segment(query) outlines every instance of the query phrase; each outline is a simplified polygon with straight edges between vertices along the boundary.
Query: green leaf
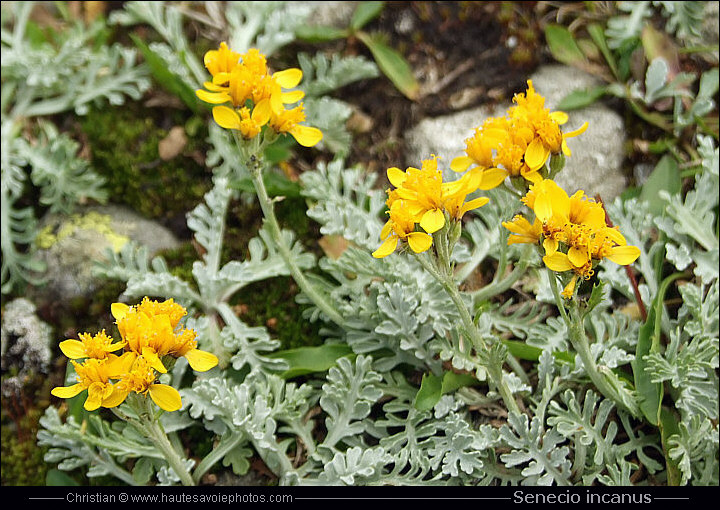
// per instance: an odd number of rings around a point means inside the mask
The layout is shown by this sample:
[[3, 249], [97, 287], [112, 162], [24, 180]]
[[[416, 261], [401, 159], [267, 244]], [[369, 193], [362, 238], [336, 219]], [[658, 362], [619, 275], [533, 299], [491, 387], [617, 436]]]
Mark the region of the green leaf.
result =
[[276, 352], [269, 357], [284, 360], [288, 363], [289, 368], [280, 375], [285, 379], [288, 379], [306, 374], [326, 371], [335, 365], [338, 359], [344, 357], [354, 355], [352, 350], [347, 344], [327, 344], [322, 346], [312, 347], [303, 347]]
[[414, 405], [415, 408], [421, 411], [426, 411], [432, 409], [440, 399], [442, 395], [442, 377], [429, 374], [424, 374], [422, 379], [421, 386], [415, 398]]
[[682, 185], [679, 168], [675, 159], [669, 155], [665, 155], [659, 162], [643, 186], [639, 197], [648, 204], [649, 211], [656, 216], [662, 215], [665, 207], [665, 201], [661, 200], [659, 195], [660, 191], [666, 191], [672, 195], [679, 193]]
[[583, 108], [592, 104], [605, 94], [607, 93], [607, 87], [603, 86], [597, 86], [592, 88], [575, 90], [563, 98], [557, 106], [557, 109], [562, 110], [571, 110]]
[[479, 381], [471, 375], [449, 371], [440, 376], [436, 376], [431, 374], [424, 374], [422, 379], [421, 386], [416, 395], [414, 403], [414, 407], [420, 411], [424, 411], [432, 409], [440, 399], [442, 395], [451, 393], [462, 387], [471, 386], [479, 383]]
[[477, 379], [471, 375], [449, 371], [445, 373], [442, 379], [442, 394], [446, 394], [451, 393], [462, 387], [470, 386], [480, 383]]
[[[302, 188], [299, 184], [290, 180], [282, 174], [274, 172], [268, 172], [263, 175], [264, 182], [269, 196], [274, 197], [278, 196], [293, 197], [299, 197]], [[234, 181], [229, 184], [230, 188], [248, 192], [255, 193], [255, 188], [251, 177], [246, 177]]]
[[[508, 348], [508, 352], [517, 358], [529, 361], [538, 361], [543, 349], [518, 341], [507, 340], [503, 340], [503, 344]], [[574, 355], [566, 351], [553, 351], [552, 354], [557, 360], [569, 363], [574, 364]]]
[[64, 472], [57, 469], [51, 469], [47, 471], [46, 480], [46, 486], [79, 486], [80, 484], [74, 479]]
[[162, 58], [150, 49], [139, 37], [134, 34], [130, 34], [130, 37], [143, 55], [150, 69], [151, 73], [157, 82], [170, 93], [178, 97], [187, 106], [194, 112], [199, 112], [199, 102], [193, 89], [179, 77], [170, 71]]
[[350, 23], [350, 27], [353, 31], [357, 31], [373, 19], [379, 15], [384, 7], [384, 1], [367, 1], [360, 3], [354, 12]]
[[664, 298], [668, 288], [673, 281], [681, 277], [685, 273], [676, 273], [664, 279], [660, 285], [656, 296], [648, 311], [647, 321], [639, 328], [638, 339], [635, 355], [635, 360], [631, 363], [633, 370], [634, 381], [638, 396], [640, 409], [645, 417], [652, 424], [659, 427], [661, 406], [664, 390], [662, 383], [653, 383], [647, 368], [648, 364], [645, 357], [660, 350], [661, 321], [664, 308]]
[[548, 24], [545, 28], [545, 35], [550, 51], [555, 59], [568, 65], [577, 65], [586, 62], [585, 56], [579, 47], [573, 36], [568, 29], [562, 26], [554, 24]]
[[150, 480], [155, 471], [152, 459], [145, 457], [140, 457], [137, 461], [134, 466], [132, 472], [133, 479], [141, 485], [146, 485]]
[[588, 25], [587, 29], [589, 34], [601, 52], [605, 59], [613, 74], [617, 78], [618, 76], [618, 70], [616, 60], [607, 44], [607, 40], [606, 40], [603, 27], [597, 23], [593, 23]]
[[402, 55], [383, 42], [381, 34], [368, 34], [364, 32], [359, 32], [355, 35], [369, 48], [379, 68], [405, 96], [412, 100], [417, 100], [419, 93], [419, 85], [414, 76], [411, 67]]
[[678, 463], [669, 456], [670, 446], [668, 441], [671, 436], [680, 434], [680, 430], [678, 424], [680, 422], [679, 418], [672, 413], [668, 408], [662, 407], [660, 411], [660, 421], [659, 426], [661, 434], [661, 440], [666, 461], [667, 477], [669, 486], [679, 486], [681, 482], [682, 478]]
[[295, 34], [298, 39], [311, 43], [321, 43], [345, 38], [349, 36], [349, 31], [345, 29], [341, 29], [325, 26], [313, 26], [301, 25], [295, 30]]

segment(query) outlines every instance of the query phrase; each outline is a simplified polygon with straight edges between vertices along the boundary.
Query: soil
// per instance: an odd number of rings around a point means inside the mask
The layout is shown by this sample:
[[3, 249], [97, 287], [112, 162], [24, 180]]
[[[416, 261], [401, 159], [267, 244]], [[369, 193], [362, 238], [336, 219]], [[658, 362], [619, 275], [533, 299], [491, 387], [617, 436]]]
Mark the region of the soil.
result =
[[[349, 161], [362, 163], [369, 170], [383, 173], [388, 166], [404, 167], [419, 163], [406, 160], [403, 134], [426, 117], [435, 117], [484, 104], [509, 101], [514, 93], [524, 90], [526, 77], [539, 65], [551, 58], [542, 51], [544, 39], [534, 11], [538, 2], [388, 2], [379, 17], [362, 29], [370, 33], [378, 32], [388, 36], [390, 45], [404, 56], [412, 68], [420, 86], [420, 96], [414, 101], [407, 98], [382, 74], [378, 79], [350, 84], [333, 95], [357, 107], [363, 117], [368, 116], [370, 128], [356, 133]], [[372, 59], [371, 53], [359, 40], [351, 38], [327, 46], [327, 50], [347, 54], [360, 54]], [[316, 51], [318, 46], [307, 47]]]

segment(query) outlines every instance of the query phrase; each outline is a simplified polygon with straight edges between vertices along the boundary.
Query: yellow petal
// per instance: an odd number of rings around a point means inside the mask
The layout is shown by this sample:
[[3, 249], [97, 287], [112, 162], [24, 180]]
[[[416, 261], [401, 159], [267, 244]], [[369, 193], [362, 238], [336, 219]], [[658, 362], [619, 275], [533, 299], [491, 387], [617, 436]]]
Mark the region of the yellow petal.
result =
[[420, 225], [426, 232], [431, 234], [441, 229], [445, 224], [445, 217], [443, 211], [439, 209], [434, 209], [425, 212], [420, 221]]
[[389, 236], [392, 231], [392, 223], [393, 222], [390, 221], [386, 222], [381, 231], [380, 236], [380, 240], [384, 240]]
[[589, 256], [587, 250], [583, 248], [573, 246], [568, 249], [568, 258], [572, 264], [576, 267], [581, 267], [585, 265], [589, 260]]
[[77, 395], [85, 389], [82, 384], [78, 383], [71, 386], [63, 387], [56, 387], [52, 389], [51, 394], [56, 397], [65, 399], [73, 397]]
[[571, 131], [568, 132], [563, 134], [563, 138], [565, 139], [577, 136], [583, 133], [587, 130], [588, 126], [588, 122], [584, 122], [580, 127], [575, 130]]
[[549, 117], [559, 125], [562, 125], [566, 123], [569, 119], [569, 118], [568, 114], [562, 111], [556, 111], [550, 113]]
[[487, 190], [495, 188], [503, 183], [508, 174], [506, 170], [499, 168], [490, 168], [482, 171], [482, 179], [478, 187], [479, 189], [483, 190]]
[[573, 154], [572, 153], [569, 147], [566, 142], [566, 141], [565, 137], [564, 139], [563, 137], [561, 145], [561, 149], [564, 155], [569, 157]]
[[453, 171], [458, 172], [462, 172], [466, 171], [473, 162], [472, 158], [465, 156], [461, 156], [454, 158], [451, 162], [450, 167]]
[[269, 99], [263, 99], [254, 106], [253, 111], [251, 117], [254, 122], [259, 126], [264, 126], [269, 120], [271, 116], [272, 111]]
[[429, 235], [424, 233], [418, 232], [413, 232], [407, 235], [407, 240], [410, 247], [415, 253], [420, 253], [425, 251], [431, 247], [433, 238]]
[[227, 102], [231, 100], [230, 96], [225, 92], [210, 92], [203, 89], [197, 89], [196, 92], [197, 97], [203, 101], [212, 104], [221, 104]]
[[134, 352], [127, 352], [105, 364], [108, 377], [113, 378], [117, 378], [129, 372], [133, 364], [137, 358], [138, 354]]
[[543, 166], [549, 157], [550, 151], [545, 146], [539, 138], [534, 138], [525, 151], [525, 162], [532, 171], [537, 170]]
[[603, 231], [607, 237], [617, 244], [623, 246], [627, 244], [625, 237], [617, 229], [613, 228], [607, 228]]
[[193, 349], [188, 352], [184, 356], [193, 370], [200, 372], [204, 372], [209, 370], [218, 364], [218, 358], [212, 353], [196, 349]]
[[468, 211], [481, 207], [485, 205], [489, 202], [489, 198], [485, 197], [481, 197], [466, 202], [464, 203], [460, 214], [461, 216]]
[[64, 355], [70, 359], [75, 359], [84, 358], [88, 357], [85, 347], [83, 343], [77, 340], [70, 339], [60, 342], [59, 346]]
[[569, 259], [567, 255], [561, 252], [556, 252], [544, 256], [543, 259], [544, 262], [548, 268], [554, 271], [559, 272], [567, 271], [573, 268], [573, 266]]
[[204, 82], [203, 85], [206, 89], [212, 92], [223, 92], [227, 91], [227, 88], [216, 84], [211, 82]]
[[149, 365], [156, 370], [161, 373], [166, 373], [167, 370], [162, 363], [157, 353], [152, 349], [148, 347], [143, 347], [142, 352], [142, 357], [146, 359]]
[[295, 103], [299, 101], [304, 97], [305, 93], [299, 89], [294, 91], [286, 92], [282, 93], [281, 97], [282, 103], [286, 104], [290, 104]]
[[639, 248], [635, 246], [616, 246], [610, 250], [610, 254], [606, 258], [620, 265], [627, 265], [632, 263], [639, 257], [641, 252]]
[[573, 275], [572, 279], [570, 281], [566, 286], [562, 292], [561, 294], [564, 298], [569, 299], [573, 296], [577, 280], [577, 275]]
[[400, 169], [396, 167], [392, 167], [387, 169], [387, 175], [388, 179], [392, 185], [398, 188], [401, 187], [407, 177], [406, 173]]
[[240, 129], [241, 119], [235, 110], [225, 106], [217, 106], [212, 109], [213, 118], [217, 124], [226, 129]]
[[118, 387], [118, 385], [113, 385], [111, 394], [102, 400], [102, 407], [109, 408], [115, 407], [121, 404], [126, 398], [129, 392]]
[[543, 242], [543, 247], [545, 250], [546, 254], [551, 254], [557, 251], [558, 247], [558, 243], [555, 239], [546, 238]]
[[537, 217], [541, 222], [545, 222], [549, 220], [552, 216], [553, 212], [552, 205], [552, 201], [547, 193], [539, 193], [536, 197], [533, 205], [533, 209]]
[[394, 252], [397, 246], [398, 240], [398, 236], [394, 235], [389, 236], [376, 251], [372, 253], [372, 256], [376, 258], [383, 258], [389, 255]]
[[84, 404], [84, 408], [89, 411], [92, 411], [98, 409], [102, 403], [105, 386], [103, 383], [97, 382], [93, 382], [88, 389], [88, 396]]
[[322, 132], [318, 129], [313, 127], [297, 125], [288, 131], [300, 145], [307, 147], [312, 147], [321, 141], [323, 137]]
[[178, 391], [174, 388], [170, 386], [162, 384], [154, 384], [149, 387], [149, 394], [152, 400], [162, 409], [169, 412], [175, 411], [180, 409], [182, 405], [181, 397]]
[[129, 310], [130, 308], [129, 306], [123, 303], [112, 303], [111, 308], [111, 313], [117, 321], [122, 320]]
[[302, 78], [302, 71], [297, 68], [290, 68], [285, 70], [274, 73], [272, 75], [273, 80], [277, 83], [283, 88], [289, 89], [297, 86]]

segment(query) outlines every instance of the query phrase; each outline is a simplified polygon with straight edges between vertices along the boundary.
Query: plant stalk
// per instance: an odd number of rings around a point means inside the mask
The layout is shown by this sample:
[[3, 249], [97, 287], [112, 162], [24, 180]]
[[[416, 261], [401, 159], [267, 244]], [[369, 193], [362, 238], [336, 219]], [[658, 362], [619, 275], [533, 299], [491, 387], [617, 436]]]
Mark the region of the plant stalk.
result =
[[268, 195], [262, 176], [262, 171], [260, 162], [256, 156], [251, 157], [251, 175], [262, 211], [271, 236], [276, 245], [292, 276], [300, 288], [311, 300], [321, 310], [334, 322], [341, 327], [345, 323], [344, 318], [337, 310], [305, 276], [303, 272], [293, 259], [290, 249], [283, 240], [280, 227], [274, 212], [272, 202]]
[[172, 445], [159, 420], [155, 415], [148, 398], [144, 397], [138, 413], [141, 425], [148, 437], [158, 449], [176, 474], [180, 479], [182, 484], [186, 486], [192, 486], [196, 485], [185, 464], [184, 459], [181, 455]]
[[[475, 349], [479, 351], [488, 351], [488, 347], [482, 337], [479, 333], [456, 285], [452, 277], [449, 267], [444, 272], [444, 274], [432, 265], [423, 254], [415, 254], [416, 258], [425, 270], [429, 272], [444, 288], [455, 305], [460, 315], [463, 326]], [[484, 366], [493, 382], [496, 386], [508, 410], [516, 413], [521, 414], [519, 407], [504, 379], [501, 366]]]
[[582, 361], [585, 371], [597, 389], [607, 398], [611, 399], [617, 406], [633, 415], [638, 416], [639, 409], [630, 409], [618, 391], [599, 370], [591, 351], [588, 339], [585, 331], [582, 314], [577, 310], [573, 313], [568, 314], [558, 288], [555, 274], [548, 268], [550, 284], [556, 304], [567, 327], [570, 342]]

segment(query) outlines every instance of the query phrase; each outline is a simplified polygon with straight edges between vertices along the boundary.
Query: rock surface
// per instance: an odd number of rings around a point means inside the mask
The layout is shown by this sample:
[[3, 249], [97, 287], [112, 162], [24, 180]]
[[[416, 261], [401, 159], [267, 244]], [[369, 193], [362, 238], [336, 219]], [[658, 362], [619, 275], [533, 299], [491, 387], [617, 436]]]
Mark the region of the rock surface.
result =
[[88, 207], [73, 215], [48, 215], [42, 220], [37, 241], [39, 258], [47, 264], [47, 284], [37, 290], [41, 298], [65, 300], [90, 296], [98, 287], [97, 277], [93, 276], [93, 267], [98, 262], [106, 260], [106, 252], [108, 248], [118, 251], [129, 241], [145, 246], [150, 254], [176, 247], [180, 244], [172, 233], [160, 224], [142, 217], [131, 210], [117, 205]]
[[309, 24], [315, 26], [328, 26], [338, 28], [346, 28], [349, 24], [358, 2], [346, 1], [319, 1], [317, 2], [310, 2], [312, 9], [312, 13], [307, 20]]
[[[566, 131], [575, 129], [585, 121], [590, 124], [586, 132], [567, 141], [573, 155], [568, 158], [564, 171], [555, 179], [569, 194], [582, 188], [591, 196], [598, 194], [606, 201], [611, 201], [625, 189], [627, 182], [622, 169], [625, 136], [624, 123], [618, 114], [601, 104], [595, 104], [585, 108], [569, 112], [570, 119], [565, 126]], [[488, 117], [503, 115], [511, 104], [499, 104], [495, 108], [481, 107], [446, 116], [425, 119], [406, 134], [408, 150], [408, 165], [417, 165], [432, 154], [442, 157], [445, 164], [440, 166], [447, 167], [453, 158], [464, 154], [465, 144], [464, 140], [473, 134], [474, 128], [478, 126]], [[574, 90], [587, 88], [600, 83], [593, 76], [571, 67], [560, 65], [549, 65], [541, 68], [530, 77], [537, 92], [546, 98], [546, 106], [554, 110], [561, 99]]]
[[18, 298], [11, 301], [4, 306], [0, 331], [0, 367], [4, 375], [12, 370], [16, 374], [9, 377], [4, 377], [1, 386], [2, 397], [13, 397], [20, 394], [28, 378], [35, 374], [47, 373], [51, 358], [51, 351], [50, 347], [52, 328], [37, 317], [35, 304], [23, 298]]

